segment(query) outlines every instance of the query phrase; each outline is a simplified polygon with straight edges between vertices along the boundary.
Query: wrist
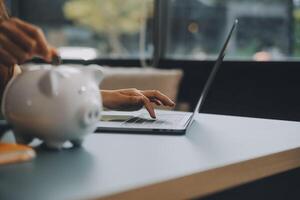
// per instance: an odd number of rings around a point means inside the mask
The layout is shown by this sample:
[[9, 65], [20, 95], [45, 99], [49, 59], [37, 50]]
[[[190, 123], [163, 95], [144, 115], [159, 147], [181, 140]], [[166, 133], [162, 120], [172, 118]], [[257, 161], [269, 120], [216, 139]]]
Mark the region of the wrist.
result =
[[109, 104], [111, 95], [111, 91], [109, 90], [100, 90], [102, 98], [102, 103], [104, 107], [109, 108]]

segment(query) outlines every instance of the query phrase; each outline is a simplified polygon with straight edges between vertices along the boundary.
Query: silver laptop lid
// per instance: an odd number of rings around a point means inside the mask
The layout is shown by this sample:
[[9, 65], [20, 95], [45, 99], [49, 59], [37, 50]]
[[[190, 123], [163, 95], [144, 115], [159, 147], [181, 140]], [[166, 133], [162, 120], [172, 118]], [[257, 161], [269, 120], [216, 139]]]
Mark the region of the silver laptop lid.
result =
[[193, 113], [192, 118], [193, 118], [196, 113], [200, 112], [200, 110], [202, 106], [210, 88], [213, 82], [217, 72], [218, 71], [220, 67], [222, 62], [225, 55], [225, 52], [232, 34], [236, 27], [238, 23], [238, 20], [236, 19], [233, 24], [231, 29], [223, 46], [214, 65], [212, 70], [209, 75], [208, 79], [205, 84], [203, 90], [196, 106]]

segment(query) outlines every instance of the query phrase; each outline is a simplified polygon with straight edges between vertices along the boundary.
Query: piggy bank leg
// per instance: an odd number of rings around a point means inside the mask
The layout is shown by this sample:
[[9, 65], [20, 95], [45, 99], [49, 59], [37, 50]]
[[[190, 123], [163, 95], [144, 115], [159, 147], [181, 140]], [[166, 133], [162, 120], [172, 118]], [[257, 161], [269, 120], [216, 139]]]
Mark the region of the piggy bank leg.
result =
[[61, 150], [63, 146], [64, 142], [58, 141], [47, 141], [45, 142], [44, 143], [46, 148], [47, 148], [55, 150]]
[[69, 141], [73, 144], [73, 147], [78, 148], [76, 147], [81, 147], [83, 142], [83, 139], [75, 139], [77, 140], [73, 140]]
[[29, 135], [17, 133], [13, 134], [15, 135], [16, 143], [23, 144], [28, 144], [35, 138]]

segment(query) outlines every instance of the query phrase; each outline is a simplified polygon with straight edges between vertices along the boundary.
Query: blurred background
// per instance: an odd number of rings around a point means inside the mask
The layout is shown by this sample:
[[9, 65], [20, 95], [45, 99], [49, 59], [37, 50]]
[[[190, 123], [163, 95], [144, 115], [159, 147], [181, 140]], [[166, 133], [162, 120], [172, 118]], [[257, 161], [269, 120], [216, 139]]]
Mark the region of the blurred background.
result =
[[[107, 86], [115, 83], [115, 87], [136, 87], [143, 90], [145, 85], [150, 88], [158, 89], [177, 99], [180, 110], [192, 110], [198, 99], [219, 50], [234, 20], [239, 18], [239, 25], [230, 43], [224, 62], [205, 103], [202, 112], [300, 121], [300, 18], [300, 0], [25, 0], [6, 0], [12, 15], [40, 26], [45, 32], [47, 38], [52, 45], [58, 48], [66, 63], [95, 64], [106, 65], [110, 68], [121, 67], [116, 71], [112, 71], [113, 77]], [[145, 68], [150, 65], [156, 72], [149, 72]], [[182, 73], [167, 71], [177, 69]], [[121, 77], [120, 81], [116, 84], [116, 77]], [[140, 68], [140, 72], [134, 69], [128, 68]]]
[[[297, 59], [300, 55], [300, 0], [294, 0], [172, 0], [168, 0], [159, 2], [154, 0], [35, 0], [8, 0], [14, 14], [30, 22], [40, 26], [44, 29], [48, 39], [55, 47], [68, 47], [69, 53], [65, 56], [72, 57], [72, 53], [76, 53], [79, 47], [87, 47], [81, 56], [86, 55], [87, 59], [95, 57], [106, 58], [138, 58], [142, 52], [148, 57], [152, 55], [154, 50], [153, 41], [154, 21], [163, 22], [160, 32], [163, 39], [161, 53], [165, 58], [178, 59], [200, 60], [211, 59], [215, 57], [224, 38], [234, 19], [238, 18], [240, 22], [238, 31], [233, 40], [228, 52], [228, 58], [242, 60], [282, 60]], [[159, 9], [159, 15], [155, 14], [155, 9]], [[142, 39], [143, 45], [140, 44]]]

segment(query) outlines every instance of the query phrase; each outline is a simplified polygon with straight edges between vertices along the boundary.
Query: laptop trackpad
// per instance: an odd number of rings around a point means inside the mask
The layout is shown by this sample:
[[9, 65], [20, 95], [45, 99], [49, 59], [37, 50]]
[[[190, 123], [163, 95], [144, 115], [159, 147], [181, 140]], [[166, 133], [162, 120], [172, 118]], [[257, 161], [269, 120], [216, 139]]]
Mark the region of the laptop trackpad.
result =
[[124, 122], [136, 116], [128, 115], [105, 115], [101, 116], [101, 117], [100, 121], [109, 122]]

